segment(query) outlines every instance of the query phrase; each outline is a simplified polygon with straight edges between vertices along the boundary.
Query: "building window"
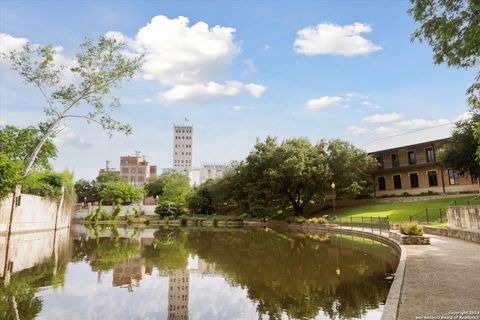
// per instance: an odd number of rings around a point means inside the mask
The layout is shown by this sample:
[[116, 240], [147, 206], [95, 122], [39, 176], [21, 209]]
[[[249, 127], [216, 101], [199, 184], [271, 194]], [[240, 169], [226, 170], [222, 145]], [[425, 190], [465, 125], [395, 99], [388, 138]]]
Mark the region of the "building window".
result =
[[418, 188], [419, 186], [418, 174], [416, 173], [411, 173], [409, 174], [410, 178], [410, 182], [411, 188]]
[[122, 173], [127, 173], [128, 175], [129, 169], [127, 168], [123, 168], [121, 169]]
[[379, 191], [383, 191], [386, 190], [386, 184], [385, 177], [378, 177], [378, 187]]
[[449, 169], [448, 170], [449, 184], [452, 185], [458, 185], [459, 183], [460, 174], [459, 173], [457, 170]]
[[377, 156], [376, 159], [379, 164], [379, 168], [382, 169], [384, 168], [384, 165], [383, 156]]
[[437, 172], [435, 171], [429, 171], [427, 172], [429, 184], [430, 187], [438, 186]]
[[401, 176], [399, 175], [394, 175], [393, 178], [394, 189], [400, 189], [402, 188], [401, 183]]
[[399, 163], [398, 154], [396, 153], [391, 155], [392, 165], [393, 168], [399, 167]]
[[426, 159], [427, 163], [431, 163], [435, 162], [435, 153], [433, 147], [430, 147], [425, 149], [426, 155]]
[[416, 155], [415, 151], [410, 151], [407, 153], [408, 159], [409, 166], [410, 165], [412, 165], [416, 164]]

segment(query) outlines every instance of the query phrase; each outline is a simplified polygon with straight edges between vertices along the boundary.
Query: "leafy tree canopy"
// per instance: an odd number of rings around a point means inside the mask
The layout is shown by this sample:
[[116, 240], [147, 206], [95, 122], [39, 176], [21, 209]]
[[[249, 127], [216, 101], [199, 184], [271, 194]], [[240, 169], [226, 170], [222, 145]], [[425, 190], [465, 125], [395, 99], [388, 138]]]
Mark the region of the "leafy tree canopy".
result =
[[120, 181], [113, 181], [104, 183], [102, 189], [99, 193], [100, 199], [107, 203], [112, 203], [121, 200], [125, 202], [136, 201], [141, 200], [143, 195], [143, 190], [124, 182]]
[[[0, 151], [10, 160], [18, 160], [25, 166], [27, 165], [29, 158], [35, 147], [41, 139], [44, 133], [41, 129], [30, 126], [26, 128], [21, 128], [11, 125], [7, 125], [0, 129]], [[49, 161], [57, 157], [57, 148], [51, 139], [47, 139], [37, 157], [32, 167], [37, 170], [52, 170]]]
[[479, 147], [478, 140], [475, 139], [474, 132], [476, 124], [480, 121], [480, 115], [474, 115], [472, 118], [458, 122], [449, 142], [441, 151], [439, 157], [445, 167], [454, 169], [459, 171], [460, 174], [464, 175], [468, 174], [475, 177], [480, 177], [480, 163], [476, 159], [476, 153]]
[[[101, 36], [97, 42], [87, 39], [81, 44], [75, 59], [70, 66], [58, 63], [54, 57], [55, 51], [52, 46], [31, 46], [27, 43], [21, 51], [12, 51], [6, 54], [2, 53], [1, 58], [8, 61], [12, 69], [20, 75], [26, 84], [37, 88], [44, 98], [44, 102], [37, 102], [44, 111], [46, 118], [40, 139], [34, 144], [25, 166], [23, 174], [26, 175], [32, 168], [45, 143], [55, 135], [62, 126], [64, 120], [72, 118], [83, 119], [89, 123], [93, 122], [98, 124], [110, 134], [115, 130], [129, 134], [131, 130], [129, 125], [123, 124], [111, 117], [110, 111], [120, 106], [119, 99], [110, 95], [111, 89], [119, 86], [122, 81], [132, 79], [141, 66], [142, 57], [127, 56], [123, 52], [125, 45], [111, 38]], [[65, 70], [69, 72], [74, 81], [66, 81], [64, 75]]]

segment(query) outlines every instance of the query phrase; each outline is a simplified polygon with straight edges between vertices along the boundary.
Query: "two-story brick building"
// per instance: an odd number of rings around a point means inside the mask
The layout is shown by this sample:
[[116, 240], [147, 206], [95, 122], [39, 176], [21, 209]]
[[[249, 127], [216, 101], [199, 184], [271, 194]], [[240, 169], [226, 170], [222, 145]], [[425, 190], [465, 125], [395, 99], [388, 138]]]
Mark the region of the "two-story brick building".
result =
[[376, 158], [380, 167], [372, 173], [375, 184], [374, 195], [378, 197], [385, 195], [400, 195], [406, 192], [413, 195], [430, 192], [447, 193], [474, 192], [478, 191], [477, 181], [468, 176], [462, 176], [455, 170], [442, 166], [438, 159], [438, 152], [449, 141], [453, 125], [445, 125], [379, 139], [368, 144], [363, 147], [369, 154]]

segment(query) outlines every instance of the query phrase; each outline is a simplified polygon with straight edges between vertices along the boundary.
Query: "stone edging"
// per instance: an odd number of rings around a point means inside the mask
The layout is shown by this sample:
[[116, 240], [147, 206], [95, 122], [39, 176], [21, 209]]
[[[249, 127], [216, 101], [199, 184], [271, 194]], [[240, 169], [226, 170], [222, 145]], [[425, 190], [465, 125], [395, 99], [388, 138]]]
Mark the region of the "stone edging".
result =
[[383, 235], [357, 230], [336, 228], [323, 225], [314, 225], [310, 224], [306, 225], [301, 225], [278, 223], [265, 223], [250, 221], [245, 221], [244, 226], [263, 226], [270, 227], [274, 226], [302, 230], [316, 230], [318, 231], [361, 236], [372, 239], [389, 245], [395, 249], [399, 256], [399, 262], [395, 274], [394, 280], [391, 285], [388, 296], [383, 309], [381, 320], [388, 320], [397, 319], [399, 306], [403, 287], [404, 278], [407, 256], [406, 248], [396, 240]]
[[425, 233], [435, 235], [454, 238], [472, 242], [480, 243], [480, 232], [477, 232], [466, 230], [450, 228], [439, 227], [423, 226]]

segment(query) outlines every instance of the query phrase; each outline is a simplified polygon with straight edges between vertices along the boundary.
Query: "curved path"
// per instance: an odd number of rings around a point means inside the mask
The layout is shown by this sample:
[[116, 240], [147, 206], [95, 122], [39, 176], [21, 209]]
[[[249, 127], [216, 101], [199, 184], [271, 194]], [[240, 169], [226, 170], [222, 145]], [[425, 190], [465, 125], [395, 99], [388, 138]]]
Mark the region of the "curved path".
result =
[[397, 319], [403, 320], [436, 319], [449, 319], [440, 317], [452, 315], [452, 312], [466, 312], [470, 311], [477, 312], [472, 318], [463, 318], [459, 317], [456, 319], [480, 319], [480, 244], [457, 239], [430, 235], [431, 245], [406, 245], [407, 257], [402, 292]]

